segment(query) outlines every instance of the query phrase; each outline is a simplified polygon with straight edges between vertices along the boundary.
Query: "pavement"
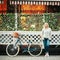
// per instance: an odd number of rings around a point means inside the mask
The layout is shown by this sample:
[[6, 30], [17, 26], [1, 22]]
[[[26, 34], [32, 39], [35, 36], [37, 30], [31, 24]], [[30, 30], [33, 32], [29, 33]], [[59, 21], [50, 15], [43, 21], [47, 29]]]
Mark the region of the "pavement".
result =
[[25, 56], [21, 55], [23, 56], [18, 55], [20, 56], [10, 57], [6, 55], [5, 56], [1, 55], [0, 56], [0, 60], [60, 60], [60, 56], [59, 55], [57, 56], [58, 55], [46, 57], [44, 56], [33, 57], [31, 56]]

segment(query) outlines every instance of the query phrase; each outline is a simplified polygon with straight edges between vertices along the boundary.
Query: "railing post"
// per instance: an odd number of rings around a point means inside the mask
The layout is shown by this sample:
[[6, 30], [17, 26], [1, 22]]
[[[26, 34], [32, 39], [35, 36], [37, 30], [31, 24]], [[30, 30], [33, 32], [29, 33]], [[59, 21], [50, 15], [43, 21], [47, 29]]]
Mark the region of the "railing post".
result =
[[45, 14], [43, 12], [43, 23], [45, 23]]
[[15, 29], [17, 32], [17, 23], [18, 25], [17, 20], [17, 4], [15, 4]]

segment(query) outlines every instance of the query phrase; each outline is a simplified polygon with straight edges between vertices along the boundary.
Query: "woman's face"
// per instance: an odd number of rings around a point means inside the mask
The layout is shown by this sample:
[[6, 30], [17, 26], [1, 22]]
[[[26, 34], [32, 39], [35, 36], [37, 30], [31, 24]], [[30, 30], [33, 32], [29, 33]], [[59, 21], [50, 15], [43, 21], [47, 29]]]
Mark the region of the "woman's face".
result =
[[49, 27], [48, 23], [46, 23], [44, 24], [45, 28], [48, 28]]

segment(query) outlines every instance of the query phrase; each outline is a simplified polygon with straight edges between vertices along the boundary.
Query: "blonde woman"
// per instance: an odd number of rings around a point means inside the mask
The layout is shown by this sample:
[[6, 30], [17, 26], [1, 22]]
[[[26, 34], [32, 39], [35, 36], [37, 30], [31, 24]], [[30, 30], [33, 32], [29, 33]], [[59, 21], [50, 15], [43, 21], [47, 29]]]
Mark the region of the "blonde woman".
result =
[[51, 28], [50, 28], [48, 23], [44, 23], [42, 31], [42, 36], [44, 45], [45, 51], [45, 53], [46, 51], [45, 56], [49, 56], [49, 50], [48, 52], [49, 46], [49, 41], [51, 38]]

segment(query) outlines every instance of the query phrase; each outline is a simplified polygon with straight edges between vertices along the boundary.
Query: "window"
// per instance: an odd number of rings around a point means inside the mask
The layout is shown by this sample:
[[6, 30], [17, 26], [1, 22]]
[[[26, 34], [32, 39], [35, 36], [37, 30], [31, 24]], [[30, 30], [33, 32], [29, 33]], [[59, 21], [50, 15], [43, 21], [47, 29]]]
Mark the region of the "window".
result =
[[[0, 14], [0, 31], [16, 31], [14, 30], [23, 31], [41, 31], [42, 27], [44, 22], [48, 22], [53, 31], [57, 31], [60, 30], [60, 13], [50, 13], [36, 14], [24, 14], [18, 13], [17, 16], [17, 23], [14, 22], [16, 22], [15, 15], [14, 13], [9, 13], [5, 14], [2, 14], [4, 15]], [[16, 27], [17, 25], [17, 29]]]

